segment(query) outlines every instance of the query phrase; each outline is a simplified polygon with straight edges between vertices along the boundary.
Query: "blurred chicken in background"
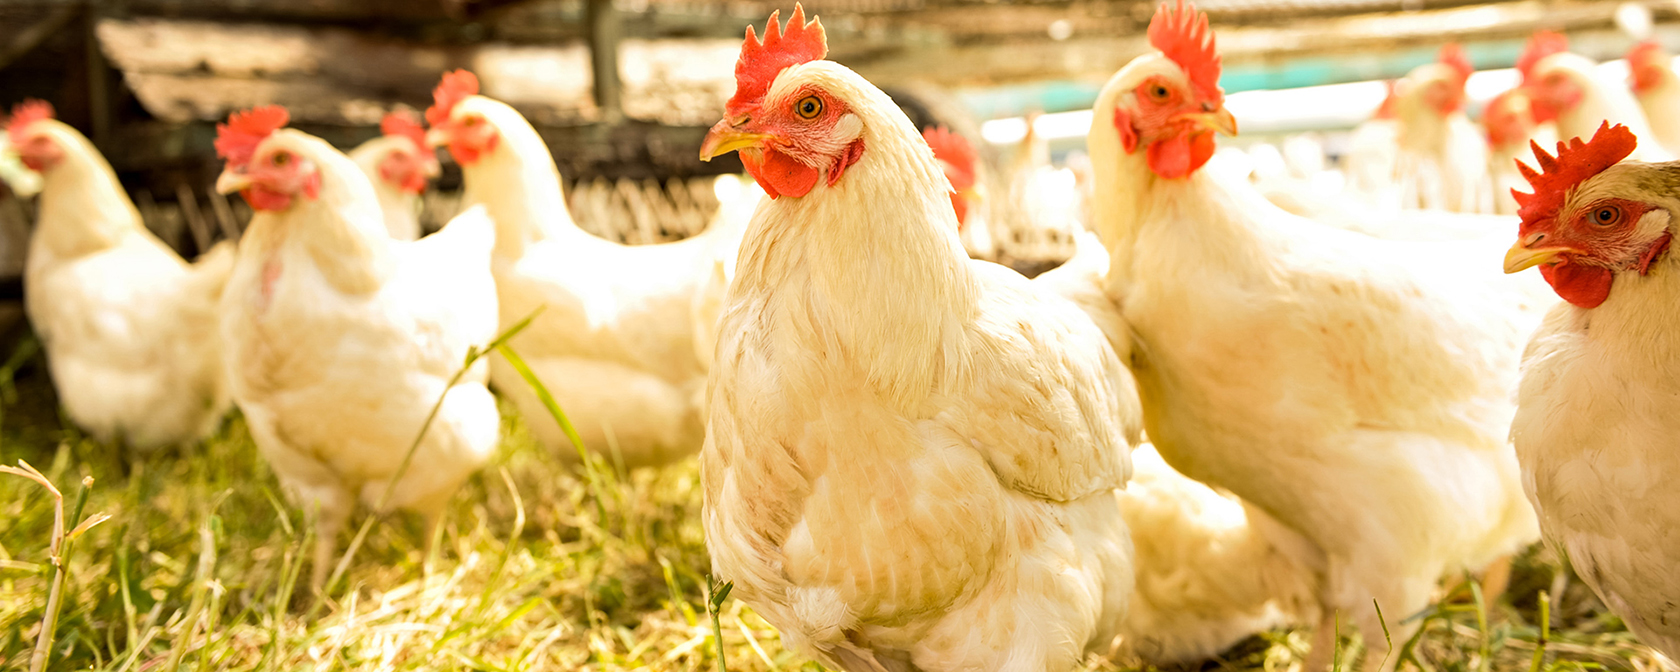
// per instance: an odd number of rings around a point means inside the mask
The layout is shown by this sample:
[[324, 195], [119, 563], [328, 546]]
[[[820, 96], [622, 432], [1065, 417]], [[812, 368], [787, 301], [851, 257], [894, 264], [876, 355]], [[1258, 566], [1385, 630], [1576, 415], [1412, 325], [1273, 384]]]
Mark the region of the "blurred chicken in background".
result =
[[1609, 79], [1590, 59], [1568, 51], [1568, 40], [1563, 34], [1542, 30], [1531, 37], [1516, 66], [1522, 76], [1522, 90], [1529, 100], [1535, 119], [1541, 122], [1554, 121], [1559, 139], [1590, 137], [1597, 128], [1605, 122], [1624, 125], [1641, 140], [1652, 138], [1649, 142], [1641, 141], [1632, 158], [1642, 161], [1658, 162], [1674, 160], [1675, 156], [1658, 142], [1642, 108], [1624, 82]]
[[496, 335], [497, 301], [489, 264], [495, 231], [483, 208], [471, 208], [436, 233], [414, 242], [392, 240], [371, 183], [354, 162], [318, 138], [284, 127], [290, 115], [277, 105], [234, 114], [219, 130], [216, 148], [227, 164], [216, 186], [223, 193], [240, 192], [255, 211], [220, 306], [220, 332], [228, 347], [228, 370], [234, 394], [257, 445], [285, 487], [315, 520], [316, 545], [310, 585], [319, 592], [333, 563], [339, 535], [358, 502], [413, 510], [425, 518], [428, 549], [453, 491], [491, 456], [500, 439], [500, 417], [482, 360], [454, 381], [470, 350], [485, 347]]
[[1517, 168], [1517, 161], [1531, 161], [1530, 143], [1537, 143], [1543, 147], [1550, 147], [1557, 142], [1555, 127], [1551, 124], [1541, 124], [1536, 121], [1527, 96], [1521, 89], [1512, 89], [1497, 95], [1485, 105], [1481, 121], [1487, 137], [1489, 162], [1488, 169], [1492, 181], [1495, 210], [1498, 214], [1507, 215], [1517, 214], [1518, 205], [1511, 193], [1512, 188], [1526, 188], [1527, 183]]
[[1401, 198], [1399, 186], [1394, 178], [1399, 152], [1399, 133], [1397, 81], [1388, 81], [1387, 95], [1369, 119], [1355, 127], [1349, 139], [1348, 150], [1343, 161], [1349, 192], [1367, 204], [1386, 209], [1400, 208]]
[[106, 160], [81, 133], [54, 118], [50, 104], [32, 100], [16, 107], [8, 125], [9, 144], [26, 168], [41, 175], [41, 190], [25, 278], [26, 310], [44, 348], [61, 403], [73, 422], [102, 442], [144, 450], [194, 441], [209, 433], [230, 406], [222, 368], [222, 349], [216, 333], [217, 302], [233, 266], [234, 252], [230, 243], [219, 244], [190, 265], [148, 230]]
[[[1626, 58], [1630, 73], [1630, 86], [1649, 122], [1655, 141], [1673, 154], [1680, 155], [1680, 79], [1673, 68], [1673, 58], [1661, 44], [1653, 40], [1645, 40], [1636, 44], [1629, 52]], [[1543, 143], [1542, 147], [1553, 146]]]
[[1416, 67], [1396, 85], [1397, 136], [1398, 150], [1393, 178], [1398, 184], [1402, 207], [1460, 212], [1492, 212], [1492, 186], [1487, 170], [1487, 145], [1480, 132], [1464, 113], [1465, 86], [1474, 69], [1462, 47], [1456, 44], [1448, 44], [1441, 49], [1437, 61]]
[[[427, 111], [432, 145], [445, 145], [463, 170], [466, 205], [485, 205], [498, 230], [493, 264], [504, 329], [542, 309], [536, 319], [510, 343], [569, 416], [585, 446], [629, 468], [665, 464], [698, 451], [705, 431], [701, 413], [707, 367], [698, 354], [695, 302], [715, 273], [719, 251], [737, 248], [747, 220], [740, 219], [677, 242], [651, 245], [627, 245], [598, 237], [578, 227], [566, 206], [558, 170], [546, 144], [523, 116], [507, 104], [478, 94], [478, 80], [471, 72], [459, 70], [446, 74], [434, 93], [435, 105]], [[513, 400], [538, 440], [561, 459], [579, 454], [530, 385], [508, 362], [497, 356], [491, 374], [498, 392]]]
[[403, 110], [388, 113], [381, 121], [381, 137], [370, 140], [350, 151], [349, 155], [372, 183], [381, 206], [387, 231], [394, 240], [415, 241], [421, 234], [419, 219], [423, 207], [422, 196], [430, 180], [438, 175], [440, 170], [434, 151], [425, 142], [425, 131], [414, 112]]

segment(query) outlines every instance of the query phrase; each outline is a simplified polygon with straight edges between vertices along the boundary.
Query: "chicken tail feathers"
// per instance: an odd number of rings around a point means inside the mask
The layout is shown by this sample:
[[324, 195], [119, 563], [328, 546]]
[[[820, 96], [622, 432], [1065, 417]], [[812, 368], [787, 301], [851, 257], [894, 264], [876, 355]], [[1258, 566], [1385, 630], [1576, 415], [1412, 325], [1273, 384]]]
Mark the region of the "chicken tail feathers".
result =
[[191, 295], [206, 297], [213, 303], [218, 300], [231, 274], [237, 258], [237, 245], [234, 241], [224, 240], [212, 246], [192, 263], [187, 282], [188, 291]]
[[1148, 445], [1133, 452], [1134, 477], [1125, 490], [1117, 493], [1123, 514], [1134, 535], [1136, 584], [1123, 633], [1126, 650], [1152, 663], [1163, 664], [1199, 660], [1214, 656], [1249, 635], [1282, 625], [1316, 621], [1317, 557], [1285, 528], [1230, 495], [1211, 489], [1173, 470]]
[[417, 242], [426, 249], [433, 250], [443, 258], [488, 259], [496, 243], [496, 224], [483, 205], [474, 205], [454, 217], [439, 231]]

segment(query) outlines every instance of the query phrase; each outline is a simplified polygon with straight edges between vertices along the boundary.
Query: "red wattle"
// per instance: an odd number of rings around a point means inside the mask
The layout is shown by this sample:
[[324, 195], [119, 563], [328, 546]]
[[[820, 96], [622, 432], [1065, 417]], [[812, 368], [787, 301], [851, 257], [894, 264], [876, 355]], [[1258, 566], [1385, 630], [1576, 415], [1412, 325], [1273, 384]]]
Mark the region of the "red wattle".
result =
[[1123, 149], [1128, 153], [1134, 152], [1137, 146], [1139, 138], [1130, 121], [1130, 115], [1123, 109], [1116, 107], [1113, 122], [1119, 133]]
[[1557, 264], [1542, 265], [1540, 270], [1543, 277], [1565, 301], [1582, 308], [1591, 309], [1601, 305], [1608, 297], [1614, 277], [1610, 269], [1597, 266], [1586, 266], [1565, 261]]
[[246, 189], [242, 193], [248, 204], [255, 210], [268, 211], [283, 211], [290, 207], [291, 201], [291, 196], [282, 192], [274, 191], [258, 185], [254, 185]]
[[1202, 132], [1189, 135], [1179, 135], [1152, 143], [1147, 149], [1147, 162], [1152, 171], [1162, 178], [1171, 179], [1185, 178], [1205, 164], [1213, 155], [1216, 144], [1211, 133]]
[[818, 170], [803, 164], [774, 149], [767, 148], [762, 151], [763, 156], [761, 160], [755, 161], [743, 156], [743, 163], [749, 172], [765, 191], [774, 198], [780, 196], [804, 196], [814, 187], [820, 176]]

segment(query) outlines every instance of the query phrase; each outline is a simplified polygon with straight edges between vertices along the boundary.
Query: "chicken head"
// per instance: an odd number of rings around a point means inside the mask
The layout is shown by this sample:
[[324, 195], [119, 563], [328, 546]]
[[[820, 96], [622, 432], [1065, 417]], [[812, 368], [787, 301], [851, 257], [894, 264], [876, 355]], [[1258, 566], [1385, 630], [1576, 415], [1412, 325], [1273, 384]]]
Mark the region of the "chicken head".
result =
[[1583, 308], [1595, 308], [1608, 298], [1616, 274], [1633, 270], [1643, 276], [1670, 245], [1671, 205], [1680, 205], [1671, 198], [1672, 186], [1648, 184], [1642, 173], [1617, 164], [1635, 150], [1638, 140], [1626, 126], [1604, 124], [1587, 143], [1578, 139], [1559, 143], [1556, 157], [1533, 145], [1540, 172], [1519, 163], [1519, 169], [1534, 189], [1533, 195], [1512, 191], [1520, 206], [1519, 240], [1506, 254], [1504, 268], [1508, 274], [1539, 265], [1544, 278], [1564, 300]]
[[951, 199], [960, 230], [966, 222], [971, 203], [981, 198], [976, 188], [979, 157], [972, 145], [961, 135], [945, 128], [931, 126], [923, 130], [923, 137], [933, 152], [952, 188]]
[[378, 165], [381, 178], [404, 192], [417, 194], [424, 191], [429, 180], [440, 173], [438, 161], [426, 141], [426, 134], [418, 119], [411, 113], [404, 111], [392, 111], [381, 120], [381, 130], [386, 142], [383, 148], [384, 155], [379, 159]]
[[1112, 120], [1126, 154], [1142, 149], [1146, 150], [1148, 167], [1158, 176], [1169, 179], [1185, 178], [1206, 163], [1215, 152], [1214, 132], [1236, 135], [1237, 127], [1234, 117], [1225, 109], [1222, 89], [1218, 85], [1222, 64], [1205, 14], [1182, 0], [1175, 6], [1162, 3], [1148, 27], [1149, 41], [1161, 53], [1143, 56], [1116, 75], [1105, 88], [1104, 97], [1112, 111]]
[[819, 20], [806, 21], [802, 7], [797, 4], [784, 32], [780, 27], [778, 14], [773, 12], [761, 42], [750, 27], [736, 69], [737, 90], [726, 106], [726, 117], [710, 129], [699, 155], [702, 160], [737, 150], [746, 169], [772, 198], [807, 195], [825, 175], [828, 187], [838, 183], [847, 168], [864, 155], [863, 122], [854, 112], [846, 94], [849, 84], [839, 80], [821, 60], [826, 54], [826, 39]]
[[37, 172], [43, 172], [57, 165], [64, 158], [64, 149], [56, 132], [63, 125], [55, 120], [53, 107], [46, 101], [31, 99], [17, 105], [7, 124], [8, 140], [24, 166]]
[[1578, 105], [1584, 95], [1582, 84], [1576, 80], [1578, 73], [1576, 68], [1559, 67], [1561, 61], [1568, 61], [1568, 40], [1564, 35], [1550, 31], [1539, 31], [1531, 37], [1516, 66], [1522, 76], [1522, 87], [1530, 99], [1535, 119], [1540, 122], [1555, 121], [1562, 112]]
[[218, 155], [226, 161], [226, 167], [216, 182], [216, 189], [223, 194], [239, 192], [254, 209], [272, 211], [287, 210], [298, 195], [314, 199], [320, 194], [321, 176], [313, 160], [283, 136], [270, 139], [290, 120], [286, 108], [276, 105], [269, 105], [233, 113], [226, 124], [219, 124], [215, 145]]
[[446, 74], [434, 91], [434, 105], [426, 110], [426, 120], [433, 127], [425, 137], [430, 146], [447, 146], [452, 156], [463, 164], [473, 164], [481, 157], [497, 148], [501, 141], [501, 134], [478, 105], [479, 81], [471, 71], [456, 70]]

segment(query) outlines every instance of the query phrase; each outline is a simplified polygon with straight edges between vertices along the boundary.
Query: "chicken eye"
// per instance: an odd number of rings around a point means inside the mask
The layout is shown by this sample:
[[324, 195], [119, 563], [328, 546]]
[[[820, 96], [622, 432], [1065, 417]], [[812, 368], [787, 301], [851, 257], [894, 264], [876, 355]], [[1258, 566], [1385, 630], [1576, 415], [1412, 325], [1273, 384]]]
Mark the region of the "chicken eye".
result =
[[1592, 215], [1594, 223], [1601, 226], [1608, 226], [1616, 223], [1620, 219], [1621, 214], [1619, 209], [1612, 207], [1603, 207], [1596, 210]]
[[1164, 101], [1170, 96], [1170, 92], [1164, 85], [1156, 84], [1150, 88], [1149, 93], [1152, 98], [1158, 101]]
[[796, 103], [796, 112], [801, 118], [808, 119], [812, 119], [818, 116], [822, 112], [823, 106], [821, 99], [816, 96], [807, 96]]
[[290, 161], [291, 157], [289, 153], [285, 152], [276, 152], [271, 159], [271, 163], [275, 166], [286, 166]]

